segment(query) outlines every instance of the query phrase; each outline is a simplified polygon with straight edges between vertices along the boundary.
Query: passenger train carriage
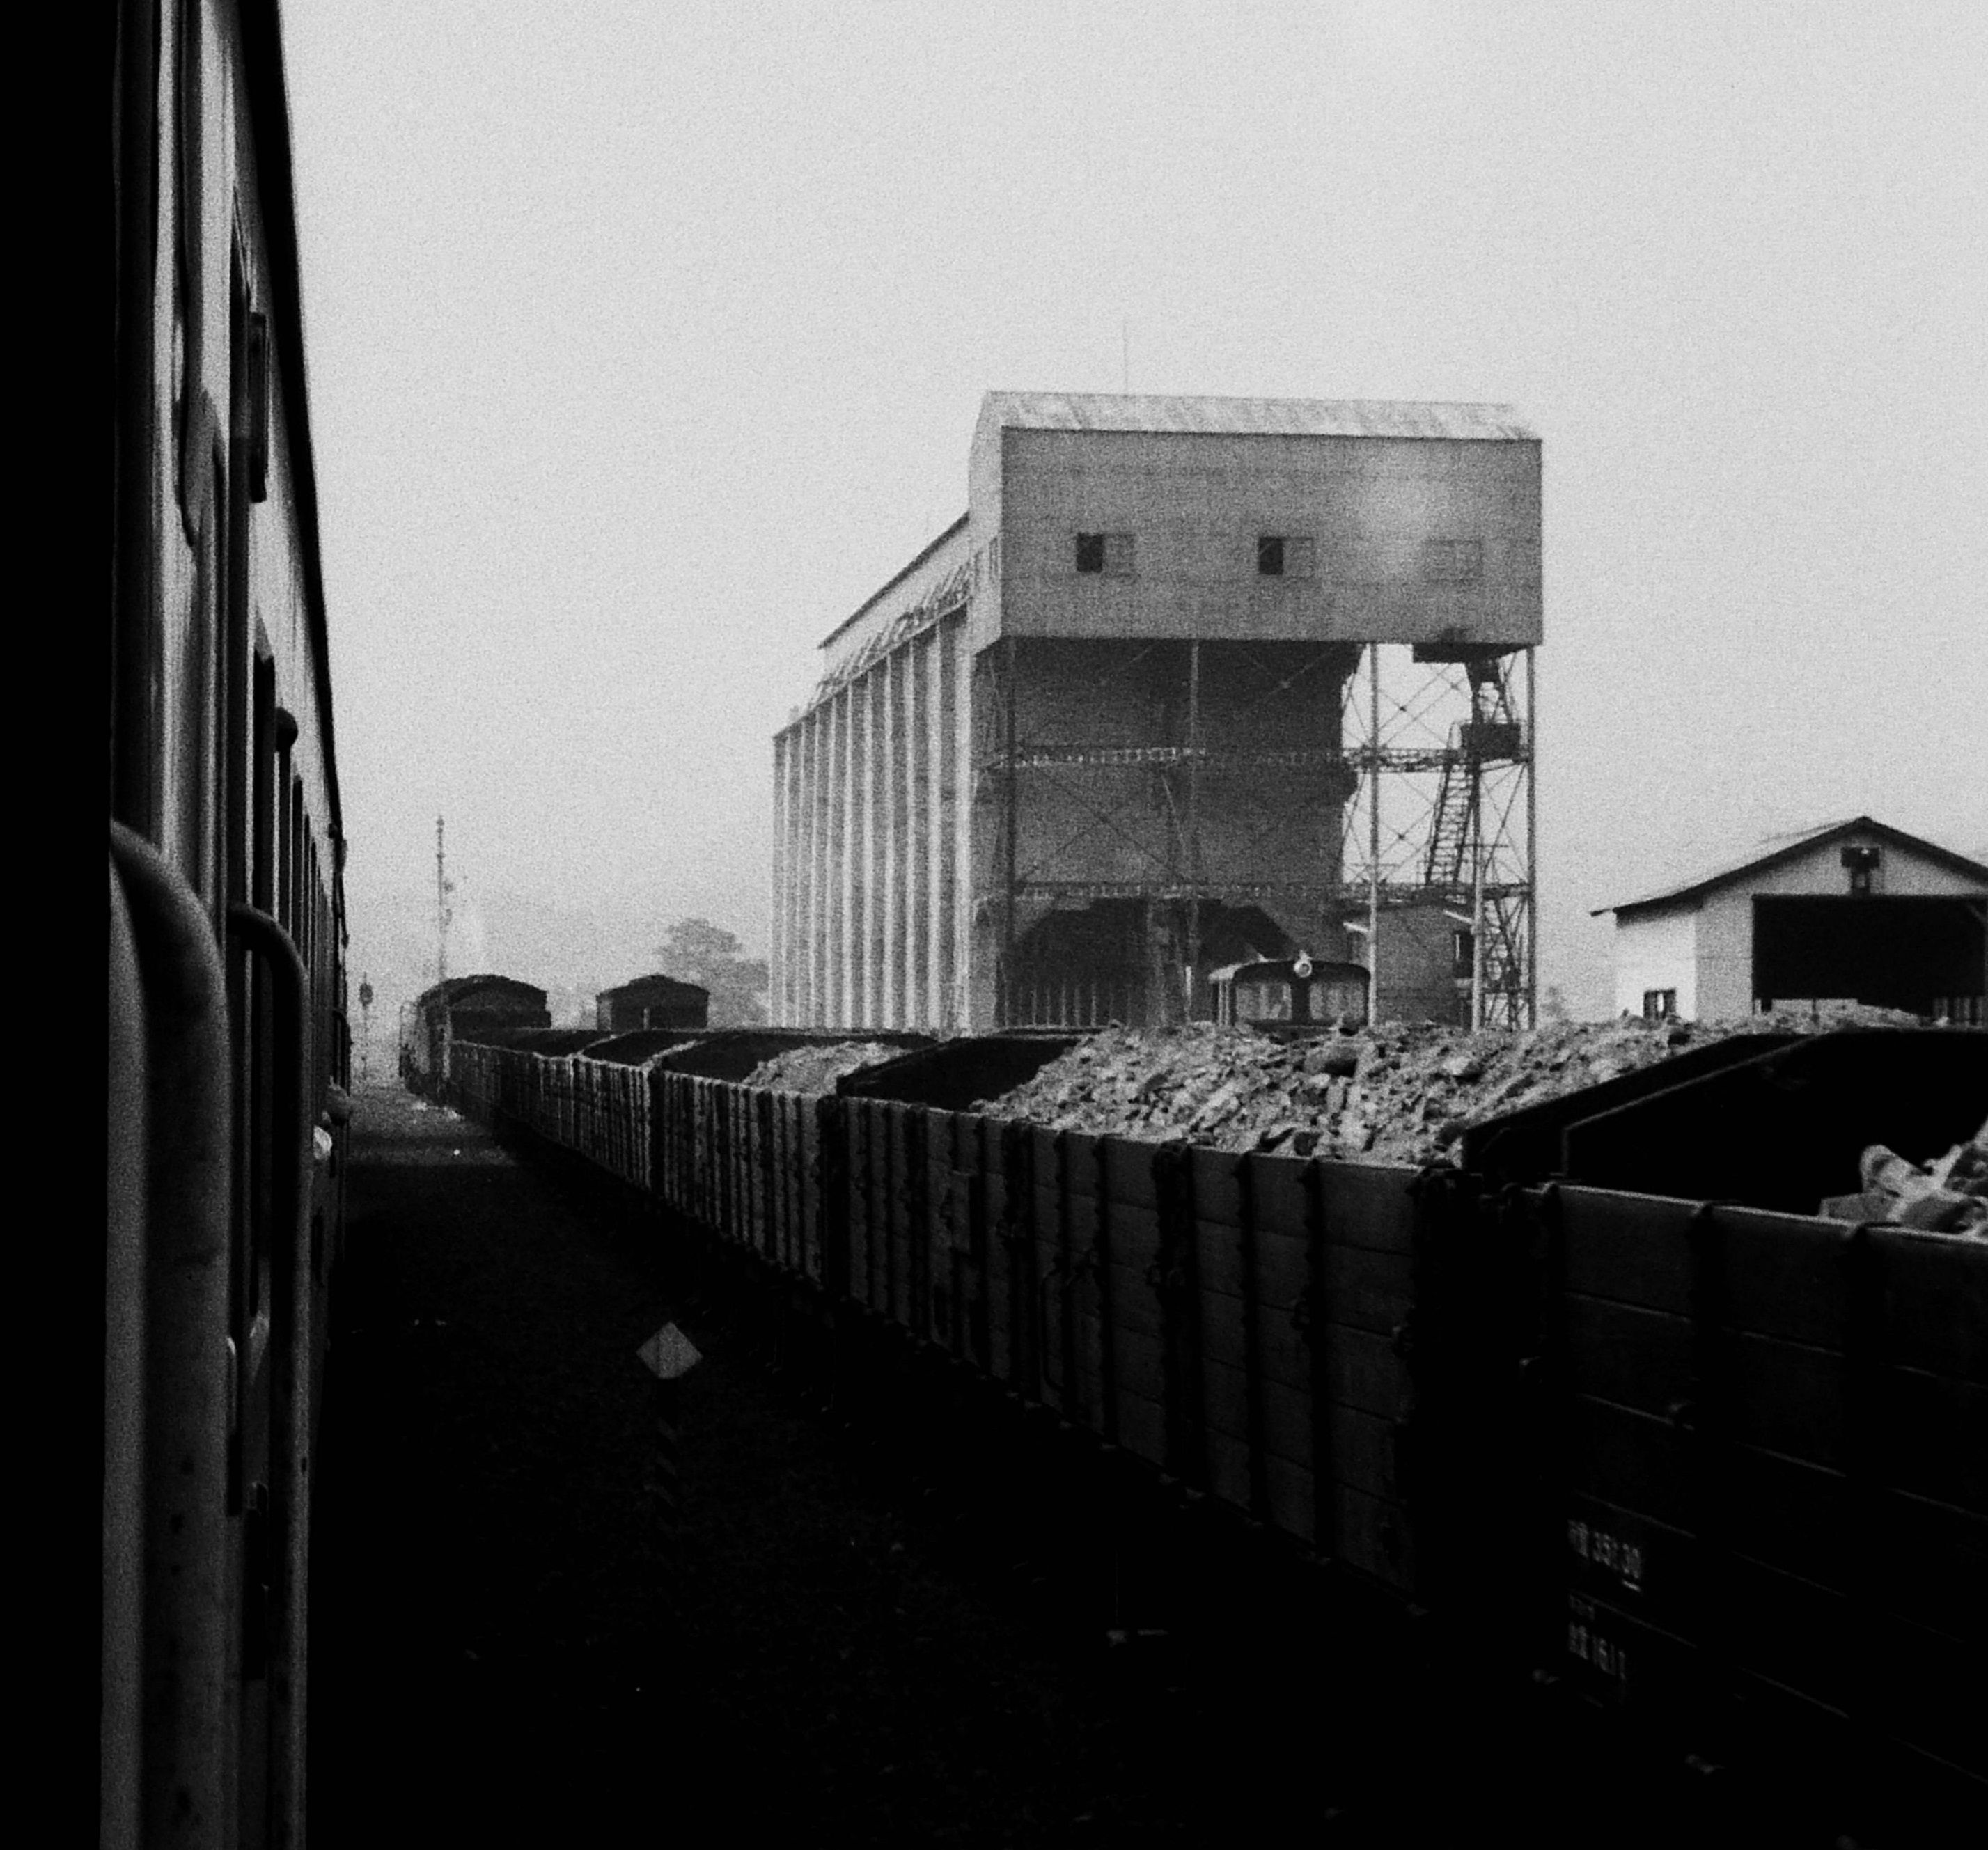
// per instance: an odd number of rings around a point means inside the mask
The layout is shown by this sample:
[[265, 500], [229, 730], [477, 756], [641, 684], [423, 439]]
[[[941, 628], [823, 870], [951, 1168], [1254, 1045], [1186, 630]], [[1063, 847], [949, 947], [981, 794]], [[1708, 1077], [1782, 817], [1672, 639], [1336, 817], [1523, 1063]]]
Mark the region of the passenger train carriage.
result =
[[109, 1010], [100, 1821], [102, 1843], [296, 1844], [303, 1835], [310, 1463], [323, 1375], [325, 1290], [340, 1240], [350, 1040], [346, 1021], [341, 824], [305, 368], [288, 113], [278, 8], [269, 0], [150, 0], [118, 8], [110, 93], [115, 184], [114, 506], [110, 580]]

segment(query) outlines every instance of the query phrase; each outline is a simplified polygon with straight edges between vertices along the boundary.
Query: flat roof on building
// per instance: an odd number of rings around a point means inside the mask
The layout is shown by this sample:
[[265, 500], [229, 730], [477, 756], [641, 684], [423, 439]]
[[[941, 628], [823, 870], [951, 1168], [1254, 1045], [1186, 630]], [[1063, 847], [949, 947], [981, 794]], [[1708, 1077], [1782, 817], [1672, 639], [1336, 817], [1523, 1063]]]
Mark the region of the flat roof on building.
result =
[[1447, 401], [1351, 401], [1140, 394], [1102, 394], [994, 391], [984, 398], [981, 417], [1006, 428], [1410, 438], [1478, 441], [1538, 441], [1538, 434], [1511, 404]]

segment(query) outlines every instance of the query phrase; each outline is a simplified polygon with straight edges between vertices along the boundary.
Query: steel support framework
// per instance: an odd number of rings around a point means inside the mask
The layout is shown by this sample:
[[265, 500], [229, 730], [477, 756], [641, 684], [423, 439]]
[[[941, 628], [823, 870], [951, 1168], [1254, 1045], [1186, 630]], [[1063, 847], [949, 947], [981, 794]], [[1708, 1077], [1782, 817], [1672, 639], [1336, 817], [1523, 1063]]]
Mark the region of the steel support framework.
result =
[[[1172, 641], [1131, 647], [1092, 691], [1100, 707], [1121, 681], [1162, 651], [1183, 651], [1181, 739], [1128, 745], [1046, 738], [1023, 730], [1012, 639], [975, 661], [975, 711], [984, 718], [975, 738], [974, 813], [993, 820], [999, 859], [985, 864], [975, 904], [975, 923], [999, 917], [994, 1020], [1013, 1026], [1026, 1019], [1010, 993], [1023, 916], [1063, 904], [1124, 898], [1178, 903], [1185, 919], [1181, 1016], [1194, 1015], [1205, 906], [1278, 901], [1329, 918], [1342, 895], [1343, 881], [1333, 865], [1294, 868], [1291, 880], [1243, 880], [1208, 874], [1203, 851], [1202, 773], [1209, 771], [1261, 773], [1253, 794], [1229, 785], [1227, 798], [1263, 819], [1277, 819], [1278, 773], [1340, 769], [1324, 786], [1341, 802], [1357, 787], [1357, 775], [1339, 744], [1334, 712], [1331, 746], [1250, 748], [1205, 743], [1202, 715], [1202, 641]], [[1107, 837], [1148, 862], [1150, 871], [1141, 878], [1117, 880], [1043, 878], [1043, 873], [1094, 835]], [[1321, 698], [1334, 703], [1355, 658], [1344, 644], [1321, 644], [1305, 651], [1301, 667], [1283, 675], [1266, 667], [1262, 703], [1315, 676]], [[1050, 800], [1077, 816], [1071, 829], [1030, 865], [1020, 849], [1022, 809], [1031, 800]], [[1132, 819], [1148, 817], [1155, 782], [1168, 827], [1158, 848]], [[1147, 772], [1117, 786], [1099, 772]], [[1425, 751], [1406, 754], [1416, 764], [1440, 758]]]
[[1408, 646], [1368, 646], [1364, 702], [1348, 693], [1347, 719], [1358, 726], [1346, 755], [1362, 786], [1346, 810], [1342, 902], [1347, 913], [1364, 907], [1369, 941], [1365, 961], [1376, 973], [1375, 1019], [1388, 1018], [1388, 997], [1377, 976], [1389, 918], [1411, 908], [1441, 908], [1468, 933], [1469, 972], [1456, 979], [1469, 1001], [1462, 1017], [1471, 1026], [1528, 1028], [1538, 1019], [1536, 742], [1537, 687], [1534, 650], [1475, 652], [1462, 661], [1421, 662]]
[[[1011, 640], [975, 662], [974, 811], [994, 824], [975, 901], [976, 922], [999, 919], [994, 1020], [1007, 1026], [1026, 1018], [1009, 994], [1023, 918], [1058, 905], [1120, 899], [1176, 902], [1185, 910], [1188, 969], [1198, 966], [1203, 907], [1276, 901], [1314, 911], [1365, 942], [1357, 954], [1374, 973], [1376, 1019], [1387, 1019], [1388, 999], [1380, 959], [1391, 925], [1418, 908], [1439, 911], [1468, 938], [1468, 974], [1456, 978], [1456, 1016], [1472, 1026], [1526, 1027], [1537, 1020], [1533, 651], [1477, 652], [1462, 661], [1418, 662], [1408, 646], [1365, 644], [1361, 675], [1344, 671], [1344, 645], [1322, 645], [1314, 658], [1340, 707], [1334, 746], [1258, 749], [1204, 743], [1201, 722], [1201, 643], [1185, 644], [1185, 739], [1128, 746], [1029, 737], [1015, 695], [1017, 658]], [[1336, 764], [1343, 774], [1330, 786], [1343, 802], [1337, 865], [1293, 866], [1287, 880], [1209, 879], [1202, 854], [1201, 778], [1205, 769], [1261, 771], [1266, 814], [1277, 772]], [[1022, 860], [1020, 810], [1033, 797], [1051, 796], [1073, 820], [1045, 859], [1057, 863], [1095, 833], [1131, 845], [1151, 870], [1133, 879], [1053, 878]], [[1162, 851], [1141, 838], [1128, 817], [1151, 788], [1143, 782], [1116, 802], [1097, 771], [1144, 770], [1157, 777], [1170, 824]], [[1157, 645], [1128, 651], [1117, 672], [1129, 674]], [[1184, 1012], [1194, 1012], [1191, 979]]]

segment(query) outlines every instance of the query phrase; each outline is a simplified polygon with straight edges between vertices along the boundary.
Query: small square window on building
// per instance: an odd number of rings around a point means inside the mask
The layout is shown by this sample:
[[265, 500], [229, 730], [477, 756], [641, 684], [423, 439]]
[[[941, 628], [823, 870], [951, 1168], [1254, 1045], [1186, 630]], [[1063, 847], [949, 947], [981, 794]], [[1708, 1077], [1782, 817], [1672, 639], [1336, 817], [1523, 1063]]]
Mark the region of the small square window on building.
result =
[[1642, 1016], [1646, 1020], [1660, 1021], [1675, 1019], [1677, 1011], [1677, 991], [1673, 989], [1645, 990], [1642, 998]]
[[1075, 536], [1075, 569], [1077, 573], [1129, 577], [1133, 573], [1134, 537], [1127, 534], [1079, 533]]
[[1423, 551], [1423, 574], [1428, 580], [1439, 583], [1464, 583], [1479, 582], [1483, 576], [1483, 543], [1475, 539], [1433, 539], [1425, 542]]
[[1310, 536], [1283, 535], [1259, 535], [1257, 540], [1257, 570], [1259, 575], [1309, 579], [1315, 574], [1316, 541]]

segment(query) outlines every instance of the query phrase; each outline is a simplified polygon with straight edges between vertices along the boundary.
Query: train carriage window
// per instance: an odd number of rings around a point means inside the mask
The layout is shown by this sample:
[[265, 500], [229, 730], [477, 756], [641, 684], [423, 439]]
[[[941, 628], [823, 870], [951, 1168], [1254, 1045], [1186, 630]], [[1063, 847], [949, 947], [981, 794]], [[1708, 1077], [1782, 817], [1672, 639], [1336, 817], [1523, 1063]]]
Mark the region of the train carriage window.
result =
[[213, 768], [218, 756], [213, 730], [218, 713], [217, 674], [209, 601], [215, 573], [211, 519], [202, 522], [201, 539], [193, 555], [194, 586], [188, 610], [178, 665], [180, 732], [171, 769], [178, 793], [177, 824], [180, 865], [194, 891], [210, 900], [215, 891], [212, 878], [215, 807]]
[[272, 719], [276, 793], [272, 800], [279, 805], [276, 818], [274, 888], [265, 909], [273, 911], [284, 929], [294, 932], [298, 857], [300, 851], [301, 807], [298, 780], [292, 771], [292, 751], [298, 732], [296, 719], [286, 708], [276, 707]]
[[325, 940], [323, 934], [323, 908], [321, 859], [314, 838], [311, 843], [309, 881], [306, 898], [306, 922], [310, 949], [309, 955], [315, 982], [321, 991], [323, 980], [323, 965]]
[[1287, 1021], [1292, 1018], [1292, 986], [1285, 981], [1270, 981], [1236, 985], [1236, 1016], [1239, 1021]]
[[245, 445], [248, 492], [250, 501], [259, 502], [266, 500], [269, 447], [269, 341], [267, 316], [252, 312], [248, 316], [245, 332], [245, 359], [247, 371]]
[[[268, 973], [258, 959], [244, 958], [247, 968], [245, 1030], [242, 1040], [245, 1064], [241, 1097], [245, 1151], [241, 1236], [237, 1248], [241, 1299], [248, 1319], [255, 1316], [262, 1305], [268, 1266], [272, 1179], [269, 1153], [272, 1146], [271, 1043], [273, 1033], [273, 1002]], [[276, 684], [275, 664], [265, 636], [258, 631], [252, 650], [252, 768], [245, 872], [248, 901], [261, 911], [269, 912], [276, 904], [278, 817]]]
[[275, 776], [278, 794], [275, 817], [275, 857], [272, 910], [279, 923], [287, 931], [292, 923], [294, 881], [292, 830], [293, 807], [290, 800], [288, 752], [278, 752]]
[[176, 487], [182, 509], [191, 523], [197, 506], [194, 447], [194, 375], [198, 363], [197, 320], [199, 313], [198, 262], [201, 229], [201, 21], [198, 0], [181, 0], [176, 13], [173, 136], [174, 196], [174, 293], [171, 380], [176, 448]]
[[308, 851], [307, 829], [301, 776], [292, 776], [290, 800], [292, 858], [288, 898], [289, 916], [286, 926], [301, 945], [305, 885], [306, 856]]
[[277, 842], [275, 665], [263, 637], [257, 636], [254, 667], [252, 812], [249, 847], [250, 866], [247, 899], [259, 909], [269, 911], [274, 905]]

